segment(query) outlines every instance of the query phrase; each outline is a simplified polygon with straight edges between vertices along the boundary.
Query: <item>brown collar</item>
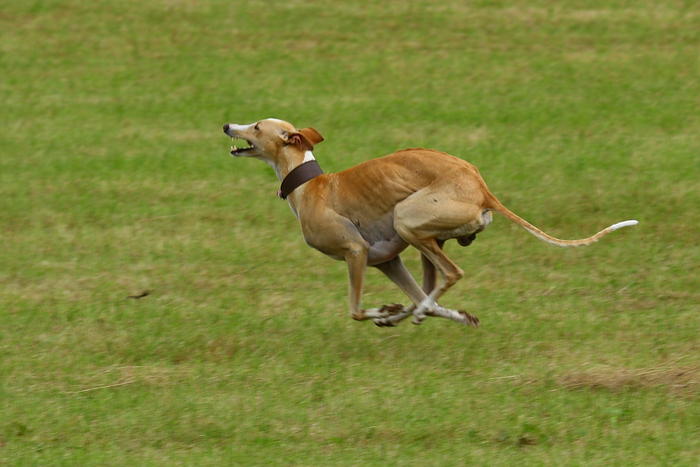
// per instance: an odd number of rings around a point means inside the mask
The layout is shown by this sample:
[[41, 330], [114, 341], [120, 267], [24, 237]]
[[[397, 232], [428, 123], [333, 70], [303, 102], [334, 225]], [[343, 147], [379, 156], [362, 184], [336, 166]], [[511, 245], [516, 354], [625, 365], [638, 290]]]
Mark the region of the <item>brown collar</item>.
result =
[[290, 172], [282, 181], [278, 195], [281, 199], [285, 199], [298, 187], [312, 179], [324, 173], [323, 172], [316, 160], [311, 160], [298, 166]]

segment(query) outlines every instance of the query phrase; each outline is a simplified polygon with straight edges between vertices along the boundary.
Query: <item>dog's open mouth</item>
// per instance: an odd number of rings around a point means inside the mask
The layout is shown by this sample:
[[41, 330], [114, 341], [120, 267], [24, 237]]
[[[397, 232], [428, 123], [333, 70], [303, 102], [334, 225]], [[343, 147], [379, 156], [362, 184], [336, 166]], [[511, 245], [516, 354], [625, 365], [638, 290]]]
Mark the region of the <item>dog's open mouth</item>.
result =
[[[248, 151], [255, 149], [255, 148], [254, 144], [247, 140], [244, 141], [249, 145], [247, 147], [243, 147], [239, 148], [239, 147], [235, 145], [231, 146], [231, 151], [230, 151], [232, 155], [237, 156], [241, 155]], [[236, 139], [234, 138], [232, 137], [232, 139]]]

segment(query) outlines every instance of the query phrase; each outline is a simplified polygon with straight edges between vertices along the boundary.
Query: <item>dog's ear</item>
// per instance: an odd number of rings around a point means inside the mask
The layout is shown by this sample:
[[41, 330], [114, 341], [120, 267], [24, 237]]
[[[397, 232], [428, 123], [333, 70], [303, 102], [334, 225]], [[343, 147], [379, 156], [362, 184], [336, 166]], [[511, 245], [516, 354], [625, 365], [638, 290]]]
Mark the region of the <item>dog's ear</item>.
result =
[[310, 128], [304, 128], [298, 131], [310, 143], [312, 147], [321, 142], [325, 140], [323, 137], [318, 131], [313, 128], [309, 127]]
[[283, 137], [286, 143], [296, 145], [303, 151], [312, 150], [315, 144], [322, 142], [324, 139], [319, 132], [312, 128], [305, 128], [293, 133], [285, 133]]

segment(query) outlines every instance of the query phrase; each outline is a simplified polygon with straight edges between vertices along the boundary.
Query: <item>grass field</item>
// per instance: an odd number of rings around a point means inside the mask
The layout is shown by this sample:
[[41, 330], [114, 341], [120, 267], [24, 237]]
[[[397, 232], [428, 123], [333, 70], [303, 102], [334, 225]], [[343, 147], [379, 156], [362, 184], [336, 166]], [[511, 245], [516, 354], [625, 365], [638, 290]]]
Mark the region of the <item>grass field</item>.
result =
[[[696, 2], [638, 0], [349, 2], [157, 0], [4, 0], [0, 5], [0, 403], [0, 465], [696, 465], [700, 464], [700, 9]], [[468, 274], [443, 299], [445, 306], [468, 309], [482, 320], [478, 330], [437, 319], [385, 329], [351, 320], [346, 309], [346, 267], [307, 247], [287, 204], [275, 198], [278, 182], [264, 163], [229, 158], [223, 122], [248, 122], [272, 116], [319, 129], [327, 139], [314, 152], [325, 171], [336, 171], [403, 147], [424, 146], [451, 152], [477, 165], [494, 193], [512, 210], [555, 236], [578, 239], [625, 218], [641, 221], [585, 249], [560, 249], [544, 244], [501, 217], [467, 249], [448, 242], [447, 251]], [[375, 270], [369, 271], [364, 302], [369, 307], [406, 299]], [[418, 273], [418, 254], [408, 250], [403, 256], [411, 269]]]

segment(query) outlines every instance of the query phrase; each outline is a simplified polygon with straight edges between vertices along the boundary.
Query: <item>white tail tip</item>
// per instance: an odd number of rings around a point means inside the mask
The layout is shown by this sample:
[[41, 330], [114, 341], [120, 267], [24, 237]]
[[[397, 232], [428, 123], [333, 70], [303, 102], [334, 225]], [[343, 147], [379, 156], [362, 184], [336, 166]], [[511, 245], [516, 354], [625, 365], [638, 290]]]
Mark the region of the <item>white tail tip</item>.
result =
[[633, 226], [638, 224], [638, 220], [628, 220], [626, 221], [619, 222], [615, 224], [614, 224], [609, 227], [610, 231], [614, 231], [624, 227]]

